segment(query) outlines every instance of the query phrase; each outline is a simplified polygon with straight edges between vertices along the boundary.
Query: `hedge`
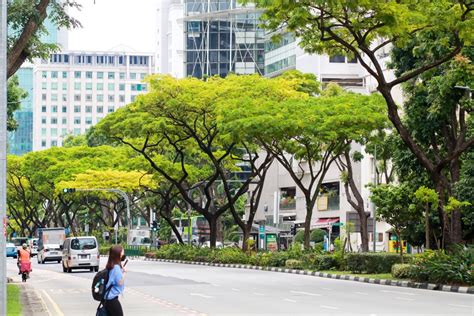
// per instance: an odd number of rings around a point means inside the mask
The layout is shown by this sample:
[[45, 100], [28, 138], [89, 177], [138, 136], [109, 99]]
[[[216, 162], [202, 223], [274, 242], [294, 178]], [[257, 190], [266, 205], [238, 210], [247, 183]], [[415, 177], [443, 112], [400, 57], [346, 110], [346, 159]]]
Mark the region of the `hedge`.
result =
[[[366, 273], [370, 274], [387, 273], [391, 273], [392, 266], [395, 264], [401, 263], [401, 255], [394, 253], [347, 253], [345, 259], [345, 264], [347, 269], [353, 273]], [[409, 256], [405, 256], [404, 259], [405, 262], [409, 262], [411, 257]]]
[[412, 277], [413, 275], [414, 269], [414, 265], [410, 264], [394, 264], [391, 269], [391, 273], [394, 278], [404, 279], [408, 279]]

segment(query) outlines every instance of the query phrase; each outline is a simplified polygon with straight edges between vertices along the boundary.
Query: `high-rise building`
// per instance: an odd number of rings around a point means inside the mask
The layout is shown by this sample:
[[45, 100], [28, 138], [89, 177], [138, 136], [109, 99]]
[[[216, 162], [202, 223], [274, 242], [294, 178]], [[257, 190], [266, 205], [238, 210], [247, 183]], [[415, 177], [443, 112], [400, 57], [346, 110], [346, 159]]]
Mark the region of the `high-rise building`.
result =
[[[19, 80], [19, 86], [29, 94], [23, 101], [22, 99], [20, 107], [14, 114], [14, 117], [18, 124], [18, 126], [15, 131], [8, 133], [8, 151], [10, 154], [21, 155], [33, 150], [33, 119], [34, 99], [33, 70], [33, 65], [27, 62], [18, 70], [16, 74]], [[44, 23], [47, 33], [42, 36], [41, 40], [43, 43], [54, 44], [58, 44], [62, 49], [67, 49], [68, 45], [68, 34], [67, 30], [61, 29], [58, 30], [57, 26], [50, 20], [46, 19]]]
[[147, 84], [143, 83], [143, 79], [154, 71], [154, 54], [137, 53], [93, 52], [63, 51], [52, 55], [49, 59], [36, 62], [33, 68], [33, 84], [34, 88], [33, 101], [33, 150], [40, 150], [56, 146], [61, 146], [65, 137], [69, 135], [79, 135], [98, 122], [106, 115], [135, 100], [136, 96], [148, 90]]
[[235, 0], [163, 0], [158, 9], [157, 72], [168, 73], [180, 77], [192, 76], [199, 78], [216, 75], [225, 76], [231, 72], [239, 74], [251, 74], [255, 73], [264, 74], [265, 40], [265, 32], [258, 27], [260, 13], [254, 6], [242, 6]]

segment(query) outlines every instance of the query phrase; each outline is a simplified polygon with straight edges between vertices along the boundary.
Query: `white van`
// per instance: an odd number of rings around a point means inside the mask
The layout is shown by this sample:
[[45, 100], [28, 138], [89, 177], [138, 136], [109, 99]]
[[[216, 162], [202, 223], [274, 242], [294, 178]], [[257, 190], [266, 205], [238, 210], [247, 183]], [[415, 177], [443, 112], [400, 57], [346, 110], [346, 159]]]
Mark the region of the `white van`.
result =
[[66, 238], [62, 247], [62, 258], [63, 272], [67, 272], [70, 273], [74, 269], [88, 269], [91, 271], [99, 271], [100, 258], [99, 247], [96, 238], [93, 236], [86, 236], [82, 237], [74, 237]]

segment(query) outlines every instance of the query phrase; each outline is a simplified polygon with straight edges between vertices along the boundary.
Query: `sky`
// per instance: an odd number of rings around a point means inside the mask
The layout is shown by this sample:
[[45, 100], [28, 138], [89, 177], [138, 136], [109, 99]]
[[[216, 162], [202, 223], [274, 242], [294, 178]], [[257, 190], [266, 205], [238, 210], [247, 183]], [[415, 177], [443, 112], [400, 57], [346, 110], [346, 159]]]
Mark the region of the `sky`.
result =
[[[69, 50], [96, 50], [101, 51], [118, 50], [122, 50], [141, 52], [154, 52], [154, 44], [156, 40], [156, 12], [158, 0], [95, 0], [95, 5], [93, 0], [76, 0], [83, 5], [81, 11], [70, 10], [70, 14], [82, 23], [83, 27], [69, 31]], [[126, 46], [124, 49], [117, 48]]]

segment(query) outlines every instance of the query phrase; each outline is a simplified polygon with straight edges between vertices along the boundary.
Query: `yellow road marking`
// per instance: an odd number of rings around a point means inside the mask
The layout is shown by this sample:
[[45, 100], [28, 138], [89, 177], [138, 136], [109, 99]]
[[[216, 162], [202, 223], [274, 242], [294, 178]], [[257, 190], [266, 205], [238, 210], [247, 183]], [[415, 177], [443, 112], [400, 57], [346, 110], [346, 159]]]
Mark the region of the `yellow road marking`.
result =
[[54, 309], [56, 314], [54, 315], [60, 316], [64, 316], [64, 315], [57, 304], [56, 304], [45, 290], [42, 290], [42, 292], [49, 302], [50, 302]]

